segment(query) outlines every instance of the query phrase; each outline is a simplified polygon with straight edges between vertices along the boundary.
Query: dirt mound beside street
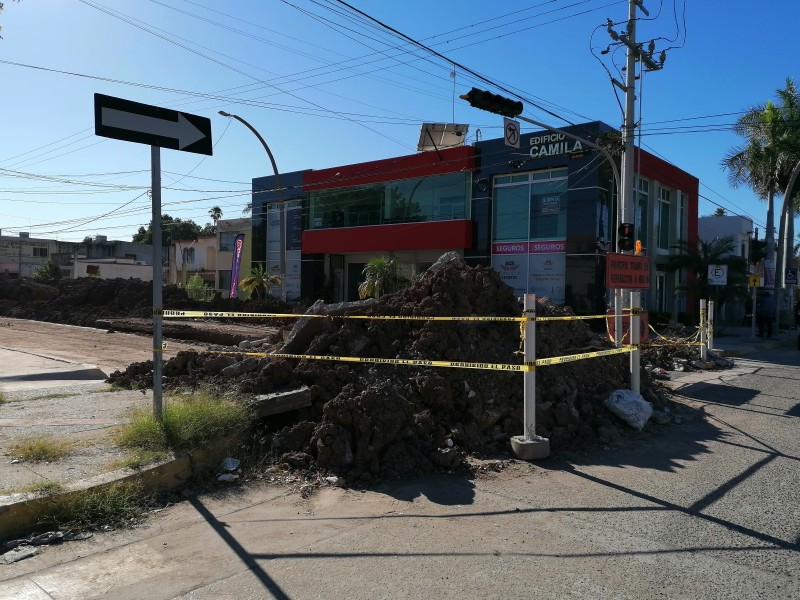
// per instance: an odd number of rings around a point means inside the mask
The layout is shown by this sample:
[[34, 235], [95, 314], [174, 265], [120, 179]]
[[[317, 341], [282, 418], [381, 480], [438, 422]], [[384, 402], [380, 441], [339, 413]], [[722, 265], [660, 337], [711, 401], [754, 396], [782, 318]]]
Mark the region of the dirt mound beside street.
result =
[[[522, 434], [523, 376], [518, 372], [251, 357], [240, 355], [182, 352], [165, 363], [166, 387], [194, 386], [204, 380], [248, 396], [308, 387], [312, 405], [291, 414], [297, 417], [274, 435], [273, 446], [283, 461], [295, 468], [320, 470], [362, 481], [459, 467], [466, 454], [508, 452], [510, 436]], [[332, 305], [316, 304], [307, 311], [330, 318], [299, 319], [286, 341], [265, 339], [251, 351], [332, 356], [521, 364], [519, 323], [416, 320], [344, 319], [344, 315], [407, 316], [521, 316], [522, 306], [491, 267], [470, 267], [448, 255], [403, 291], [370, 301]], [[537, 370], [537, 434], [550, 438], [553, 449], [618, 439], [632, 430], [605, 410], [601, 404], [614, 389], [627, 387], [629, 358], [627, 354], [543, 367]], [[607, 348], [611, 345], [581, 321], [550, 321], [537, 324], [537, 357], [557, 356]], [[109, 379], [119, 385], [150, 386], [151, 364], [137, 363]], [[661, 409], [666, 402], [661, 390], [643, 373], [643, 396]], [[537, 315], [570, 315], [572, 311], [539, 299]]]
[[[94, 278], [64, 279], [53, 285], [45, 284], [29, 278], [17, 279], [0, 277], [0, 316], [148, 334], [152, 334], [152, 283], [135, 279], [106, 279]], [[172, 338], [203, 341], [225, 345], [235, 344], [242, 340], [259, 338], [259, 333], [253, 330], [257, 325], [289, 329], [293, 324], [292, 320], [249, 320], [245, 323], [227, 326], [221, 329], [218, 322], [204, 326], [193, 323], [165, 323], [165, 335]], [[216, 298], [209, 302], [192, 301], [183, 289], [173, 285], [163, 287], [163, 304], [165, 309], [186, 310], [264, 312], [292, 312], [291, 307], [270, 297], [263, 301]]]

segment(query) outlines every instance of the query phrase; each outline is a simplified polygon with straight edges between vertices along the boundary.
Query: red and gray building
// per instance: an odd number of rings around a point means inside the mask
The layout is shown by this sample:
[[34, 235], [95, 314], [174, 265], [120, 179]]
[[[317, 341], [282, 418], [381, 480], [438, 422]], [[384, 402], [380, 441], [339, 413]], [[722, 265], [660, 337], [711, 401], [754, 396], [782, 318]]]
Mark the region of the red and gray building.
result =
[[[615, 243], [617, 204], [612, 170], [601, 154], [566, 135], [544, 131], [522, 135], [519, 148], [508, 147], [502, 138], [371, 162], [280, 174], [280, 186], [273, 176], [253, 179], [253, 261], [277, 273], [285, 261], [288, 299], [343, 301], [356, 299], [363, 268], [370, 258], [392, 253], [410, 278], [420, 273], [448, 250], [461, 254], [467, 264], [492, 266], [518, 294], [533, 293], [587, 314], [605, 310], [609, 300], [605, 286], [605, 254]], [[637, 147], [636, 160], [635, 232], [651, 262], [651, 287], [643, 295], [643, 306], [651, 310], [686, 311], [686, 300], [678, 292], [686, 274], [666, 271], [666, 260], [678, 239], [696, 243], [698, 216], [698, 178]], [[615, 130], [599, 121], [564, 128], [573, 135], [602, 144], [614, 139]], [[285, 206], [284, 233], [281, 237], [280, 205]]]

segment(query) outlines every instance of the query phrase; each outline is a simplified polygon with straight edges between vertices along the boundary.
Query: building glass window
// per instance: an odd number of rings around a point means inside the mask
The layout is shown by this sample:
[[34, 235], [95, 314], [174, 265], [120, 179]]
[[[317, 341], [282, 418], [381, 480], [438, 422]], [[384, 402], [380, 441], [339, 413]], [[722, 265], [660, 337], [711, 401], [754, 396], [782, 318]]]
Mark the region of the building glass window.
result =
[[658, 249], [665, 250], [669, 250], [669, 214], [671, 195], [670, 190], [663, 187], [659, 189], [659, 194], [657, 228], [657, 245]]
[[649, 181], [637, 178], [635, 185], [637, 192], [637, 200], [635, 212], [635, 223], [636, 239], [640, 240], [645, 248], [649, 247], [648, 228]]
[[309, 228], [314, 229], [376, 225], [425, 221], [438, 221], [469, 218], [469, 174], [460, 172], [429, 177], [309, 192]]
[[195, 248], [186, 248], [182, 249], [182, 259], [183, 263], [195, 263]]
[[46, 247], [34, 247], [33, 250], [33, 256], [36, 257], [47, 257], [48, 255], [48, 248]]
[[219, 251], [233, 251], [234, 241], [239, 232], [235, 231], [227, 231], [219, 233]]
[[494, 240], [499, 242], [510, 241], [563, 238], [566, 236], [566, 207], [567, 169], [554, 169], [509, 177], [505, 176], [495, 178], [494, 228]]

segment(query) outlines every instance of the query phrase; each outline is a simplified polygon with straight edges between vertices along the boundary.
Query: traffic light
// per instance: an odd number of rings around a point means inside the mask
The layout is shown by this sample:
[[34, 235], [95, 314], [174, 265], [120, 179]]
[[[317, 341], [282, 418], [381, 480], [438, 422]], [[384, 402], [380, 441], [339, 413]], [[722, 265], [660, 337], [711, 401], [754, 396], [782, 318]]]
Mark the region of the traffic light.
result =
[[619, 251], [630, 251], [634, 249], [634, 225], [631, 223], [621, 223], [618, 228], [618, 247]]
[[523, 103], [486, 91], [472, 88], [468, 93], [460, 96], [460, 98], [468, 101], [471, 106], [510, 118], [514, 118], [522, 113], [524, 109]]
[[749, 259], [752, 264], [757, 264], [766, 258], [766, 240], [761, 240], [750, 238]]

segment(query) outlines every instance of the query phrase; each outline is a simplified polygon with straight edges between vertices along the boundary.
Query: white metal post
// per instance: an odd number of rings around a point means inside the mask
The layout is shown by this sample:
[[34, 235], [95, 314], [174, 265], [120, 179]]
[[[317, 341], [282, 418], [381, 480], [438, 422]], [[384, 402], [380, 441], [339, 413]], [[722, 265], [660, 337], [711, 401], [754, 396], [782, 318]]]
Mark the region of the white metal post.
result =
[[634, 349], [630, 354], [631, 389], [635, 394], [640, 394], [640, 351], [639, 347], [640, 339], [640, 291], [631, 291], [630, 296], [631, 311], [630, 312], [630, 342]]
[[715, 304], [713, 300], [708, 300], [707, 335], [707, 348], [712, 349], [713, 351], [714, 345], [714, 341], [713, 343], [714, 335], [715, 307]]
[[707, 358], [707, 299], [701, 299], [700, 302], [699, 329], [700, 328], [700, 345], [701, 360], [706, 362]]
[[[524, 434], [526, 442], [536, 438], [535, 426], [537, 422], [535, 413], [536, 403], [535, 389], [536, 377], [535, 369], [524, 372]], [[524, 360], [526, 365], [535, 365], [536, 357], [535, 337], [536, 325], [535, 321], [524, 321]], [[532, 294], [525, 294], [524, 299], [524, 316], [535, 318], [536, 310], [536, 297]]]
[[550, 453], [549, 439], [536, 435], [535, 370], [536, 353], [535, 338], [536, 325], [535, 321], [536, 313], [536, 296], [532, 294], [524, 294], [524, 301], [523, 316], [529, 319], [524, 321], [522, 327], [524, 359], [524, 363], [528, 368], [524, 373], [523, 389], [524, 395], [523, 417], [524, 425], [524, 434], [520, 436], [512, 436], [511, 441], [512, 450], [517, 457], [523, 460], [530, 460], [547, 458]]
[[614, 290], [614, 328], [615, 326], [614, 335], [614, 340], [617, 345], [621, 344], [623, 339], [623, 290], [619, 288]]
[[163, 309], [162, 296], [162, 279], [163, 275], [162, 258], [161, 203], [160, 146], [151, 146], [152, 208], [153, 276], [153, 410], [155, 418], [160, 421], [163, 419], [162, 380], [163, 364], [162, 360], [163, 354], [162, 346], [163, 334], [163, 325], [162, 316], [158, 313]]

